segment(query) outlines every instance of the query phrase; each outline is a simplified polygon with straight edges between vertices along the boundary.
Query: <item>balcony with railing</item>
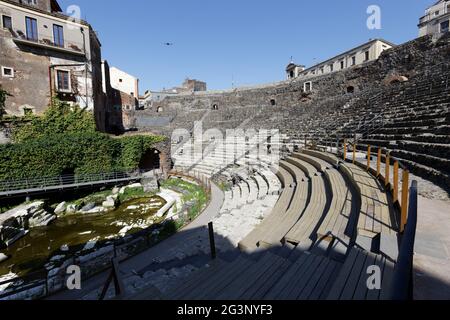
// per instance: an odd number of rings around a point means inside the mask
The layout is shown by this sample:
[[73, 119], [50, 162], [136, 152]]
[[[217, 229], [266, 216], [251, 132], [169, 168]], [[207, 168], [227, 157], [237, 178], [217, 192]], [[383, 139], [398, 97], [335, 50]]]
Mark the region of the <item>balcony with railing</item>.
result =
[[30, 35], [23, 31], [18, 29], [14, 29], [10, 28], [9, 30], [16, 44], [19, 44], [47, 49], [80, 56], [85, 56], [84, 48], [84, 44], [82, 42], [70, 41], [61, 37], [58, 39], [54, 39], [51, 35], [36, 33]]

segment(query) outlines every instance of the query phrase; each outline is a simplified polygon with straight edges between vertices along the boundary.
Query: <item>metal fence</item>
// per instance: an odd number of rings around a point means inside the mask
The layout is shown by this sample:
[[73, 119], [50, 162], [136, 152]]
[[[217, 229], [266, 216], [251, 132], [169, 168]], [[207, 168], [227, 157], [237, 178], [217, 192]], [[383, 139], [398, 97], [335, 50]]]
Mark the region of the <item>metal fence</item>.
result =
[[57, 176], [27, 178], [23, 179], [13, 179], [0, 181], [0, 192], [3, 192], [19, 190], [46, 189], [53, 187], [65, 187], [74, 186], [87, 183], [97, 183], [120, 180], [123, 179], [129, 179], [140, 178], [145, 171], [139, 170], [131, 170], [127, 170], [89, 174], [73, 174]]

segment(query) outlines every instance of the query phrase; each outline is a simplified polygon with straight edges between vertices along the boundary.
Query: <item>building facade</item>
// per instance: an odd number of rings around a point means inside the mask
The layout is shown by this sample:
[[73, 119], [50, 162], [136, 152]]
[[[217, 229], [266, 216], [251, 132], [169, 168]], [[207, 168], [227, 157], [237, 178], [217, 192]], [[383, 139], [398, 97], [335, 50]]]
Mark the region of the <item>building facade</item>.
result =
[[361, 45], [338, 55], [332, 58], [306, 69], [302, 66], [292, 62], [286, 67], [287, 79], [304, 78], [313, 77], [319, 75], [332, 73], [367, 63], [378, 59], [382, 52], [396, 46], [392, 43], [381, 39], [375, 39]]
[[136, 100], [136, 105], [139, 95], [139, 79], [115, 67], [110, 67], [110, 80], [112, 88], [113, 88], [129, 95], [134, 96]]
[[0, 66], [1, 70], [0, 79], [0, 85], [13, 96], [7, 98], [6, 109], [7, 114], [18, 116], [23, 116], [27, 114], [41, 115], [50, 104], [52, 96], [72, 104], [77, 104], [94, 112], [99, 130], [104, 130], [105, 124], [105, 99], [102, 88], [101, 55], [101, 45], [93, 29], [87, 22], [64, 15], [56, 0], [0, 0]]
[[201, 81], [194, 79], [189, 79], [189, 78], [185, 80], [182, 85], [182, 90], [183, 88], [185, 92], [198, 92], [207, 91], [207, 86], [206, 82]]
[[105, 106], [106, 114], [106, 130], [107, 132], [119, 134], [134, 128], [134, 114], [139, 105], [138, 79], [135, 77], [125, 72], [114, 67], [110, 67], [107, 61], [102, 61], [102, 74], [103, 81], [102, 85], [104, 94], [106, 98]]
[[142, 96], [139, 103], [140, 105], [140, 109], [150, 109], [155, 105], [156, 105], [161, 102], [167, 97], [175, 96], [179, 94], [177, 93], [165, 91], [151, 91], [149, 90], [145, 92], [144, 96]]
[[426, 10], [425, 15], [421, 17], [418, 25], [419, 29], [419, 37], [428, 35], [439, 36], [445, 33], [449, 32], [450, 14], [450, 1], [440, 0]]

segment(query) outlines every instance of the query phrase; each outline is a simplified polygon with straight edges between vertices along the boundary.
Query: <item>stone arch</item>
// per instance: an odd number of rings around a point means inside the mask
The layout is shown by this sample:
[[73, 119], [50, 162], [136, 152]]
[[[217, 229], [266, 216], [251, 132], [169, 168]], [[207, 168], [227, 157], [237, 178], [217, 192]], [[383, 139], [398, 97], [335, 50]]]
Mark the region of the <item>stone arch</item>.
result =
[[349, 94], [353, 94], [355, 91], [355, 87], [350, 85], [350, 87], [349, 85], [346, 89], [346, 92]]
[[212, 110], [218, 110], [219, 109], [217, 104], [213, 104], [212, 106]]
[[29, 115], [36, 114], [36, 107], [32, 106], [33, 105], [23, 104], [25, 105], [21, 105], [19, 108], [21, 115], [25, 116]]
[[276, 101], [277, 100], [273, 98], [271, 99], [270, 100], [270, 105], [272, 106], [276, 106], [277, 105]]
[[157, 113], [162, 113], [164, 110], [162, 106], [158, 106], [156, 110]]
[[395, 85], [409, 81], [408, 77], [400, 75], [390, 75], [384, 80], [384, 84], [387, 85]]
[[139, 169], [146, 171], [150, 171], [156, 169], [160, 169], [161, 165], [161, 156], [160, 158], [161, 152], [157, 149], [153, 148], [146, 151], [141, 158], [139, 165]]

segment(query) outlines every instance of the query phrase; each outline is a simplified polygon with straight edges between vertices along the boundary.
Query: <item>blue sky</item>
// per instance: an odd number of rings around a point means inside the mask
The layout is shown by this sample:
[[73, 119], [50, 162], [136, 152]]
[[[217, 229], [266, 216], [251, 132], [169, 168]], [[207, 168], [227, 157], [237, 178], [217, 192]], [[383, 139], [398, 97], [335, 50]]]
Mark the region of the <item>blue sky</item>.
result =
[[[382, 38], [400, 44], [418, 36], [417, 22], [424, 11], [435, 0], [337, 0], [317, 1], [295, 0], [143, 0], [114, 1], [100, 0], [59, 0], [63, 10], [74, 4], [80, 6], [82, 18], [87, 19], [98, 33], [102, 44], [102, 56], [108, 63], [140, 78], [140, 93], [147, 89], [157, 90], [180, 85], [187, 76], [206, 81], [209, 89], [224, 89], [232, 87], [233, 79], [236, 86], [266, 83], [283, 80], [285, 67], [293, 56], [296, 63], [308, 66], [365, 42], [372, 38]], [[368, 15], [366, 11], [369, 5], [380, 5], [382, 16], [382, 30], [369, 30], [366, 26]], [[173, 42], [174, 46], [164, 46], [165, 42]]]

